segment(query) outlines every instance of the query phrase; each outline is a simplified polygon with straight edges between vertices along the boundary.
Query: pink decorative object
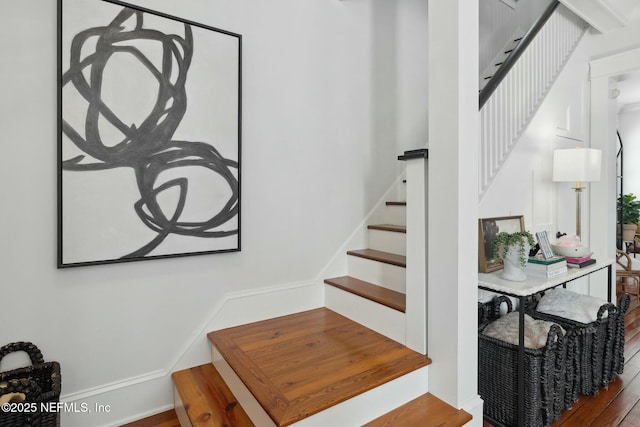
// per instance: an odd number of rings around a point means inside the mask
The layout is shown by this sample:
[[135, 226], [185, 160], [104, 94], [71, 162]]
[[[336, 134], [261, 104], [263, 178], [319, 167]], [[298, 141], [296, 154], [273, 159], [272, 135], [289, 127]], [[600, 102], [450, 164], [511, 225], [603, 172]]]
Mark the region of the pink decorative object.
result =
[[559, 238], [556, 243], [551, 245], [553, 250], [555, 254], [566, 257], [579, 258], [584, 256], [589, 255], [589, 248], [583, 245], [579, 236], [570, 236], [566, 235]]

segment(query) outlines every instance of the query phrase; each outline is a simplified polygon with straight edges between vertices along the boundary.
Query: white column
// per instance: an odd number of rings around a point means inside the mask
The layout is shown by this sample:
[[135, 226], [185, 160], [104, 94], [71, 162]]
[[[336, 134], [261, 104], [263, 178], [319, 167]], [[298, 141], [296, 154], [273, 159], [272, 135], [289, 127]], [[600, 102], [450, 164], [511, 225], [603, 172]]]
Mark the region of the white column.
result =
[[478, 104], [478, 0], [429, 0], [429, 157], [428, 180], [428, 354], [433, 361], [430, 370], [430, 391], [453, 406], [469, 408], [470, 402], [477, 402], [477, 317], [478, 185], [479, 121]]

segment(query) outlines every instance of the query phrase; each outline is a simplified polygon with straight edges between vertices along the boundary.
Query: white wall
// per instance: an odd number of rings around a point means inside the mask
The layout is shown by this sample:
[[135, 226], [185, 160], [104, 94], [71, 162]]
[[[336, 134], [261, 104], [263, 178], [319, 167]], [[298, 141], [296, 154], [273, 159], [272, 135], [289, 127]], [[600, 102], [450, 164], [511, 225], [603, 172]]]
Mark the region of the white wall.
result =
[[[285, 0], [236, 2], [229, 0], [195, 1], [139, 0], [134, 3], [243, 35], [242, 249], [240, 253], [56, 270], [56, 217], [56, 10], [54, 1], [26, 0], [0, 3], [0, 46], [4, 58], [0, 72], [4, 86], [0, 101], [5, 149], [0, 176], [3, 180], [0, 243], [4, 327], [0, 328], [0, 344], [27, 339], [40, 346], [47, 359], [61, 362], [63, 373], [63, 398], [90, 399], [113, 406], [111, 414], [94, 414], [90, 421], [77, 421], [75, 414], [65, 414], [65, 425], [105, 425], [129, 419], [171, 403], [166, 373], [192, 343], [193, 337], [231, 293], [266, 287], [311, 283], [368, 211], [400, 173], [395, 156], [405, 150], [423, 146], [426, 140], [426, 36], [426, 4], [419, 0], [392, 2], [382, 0], [310, 1]], [[139, 383], [159, 378], [163, 381], [155, 399], [146, 399]], [[321, 304], [322, 300], [306, 301], [280, 301], [282, 311]]]
[[630, 110], [625, 110], [618, 115], [618, 129], [624, 145], [623, 168], [623, 193], [632, 193], [640, 197], [640, 168], [637, 167], [637, 161], [640, 157], [640, 109], [636, 107]]

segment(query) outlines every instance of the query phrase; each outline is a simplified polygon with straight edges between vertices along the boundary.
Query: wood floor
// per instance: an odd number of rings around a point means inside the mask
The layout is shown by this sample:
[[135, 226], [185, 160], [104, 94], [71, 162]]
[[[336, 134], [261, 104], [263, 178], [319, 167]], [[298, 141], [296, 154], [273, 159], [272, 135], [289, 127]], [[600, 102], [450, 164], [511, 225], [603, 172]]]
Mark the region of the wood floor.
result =
[[636, 299], [625, 317], [625, 365], [624, 372], [614, 382], [610, 383], [608, 389], [602, 389], [597, 396], [580, 396], [579, 400], [575, 403], [570, 411], [566, 411], [560, 419], [553, 423], [551, 427], [618, 426], [625, 427], [640, 426], [640, 308]]
[[174, 410], [170, 410], [165, 412], [149, 417], [121, 426], [122, 427], [181, 427], [175, 411]]

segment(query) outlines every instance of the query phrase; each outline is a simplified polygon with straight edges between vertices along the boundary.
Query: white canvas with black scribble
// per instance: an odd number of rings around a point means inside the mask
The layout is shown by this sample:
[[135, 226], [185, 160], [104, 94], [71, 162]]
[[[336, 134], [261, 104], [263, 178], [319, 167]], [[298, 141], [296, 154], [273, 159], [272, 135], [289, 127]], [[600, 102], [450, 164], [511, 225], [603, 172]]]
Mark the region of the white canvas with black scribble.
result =
[[60, 220], [59, 267], [240, 250], [240, 210], [241, 36], [193, 22], [109, 0], [60, 0], [60, 107], [59, 210]]

